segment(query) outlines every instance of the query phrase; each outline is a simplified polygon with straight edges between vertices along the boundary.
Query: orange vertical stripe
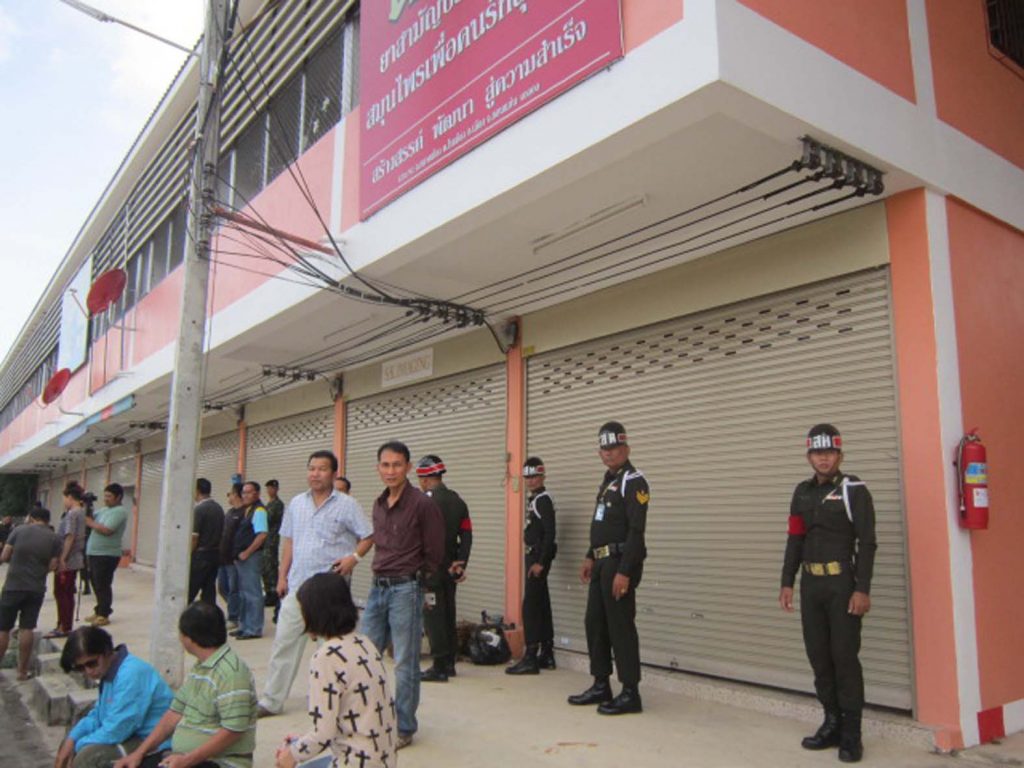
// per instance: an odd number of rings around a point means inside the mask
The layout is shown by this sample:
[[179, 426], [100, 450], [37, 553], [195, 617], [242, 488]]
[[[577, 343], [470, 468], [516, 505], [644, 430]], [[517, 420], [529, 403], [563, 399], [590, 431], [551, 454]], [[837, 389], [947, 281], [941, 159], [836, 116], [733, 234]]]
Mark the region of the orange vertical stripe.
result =
[[238, 474], [245, 478], [247, 459], [247, 423], [243, 417], [238, 422], [238, 431], [239, 447], [237, 469]]
[[937, 729], [937, 745], [948, 749], [962, 746], [959, 719], [959, 695], [952, 600], [950, 553], [943, 467], [945, 460], [941, 443], [935, 333], [925, 196], [923, 189], [898, 194], [886, 201], [891, 267], [894, 333], [898, 368], [902, 464], [909, 567], [913, 602], [912, 617], [918, 720]]
[[509, 634], [509, 641], [516, 656], [522, 653], [524, 638], [522, 630], [522, 614], [523, 550], [522, 527], [524, 499], [520, 470], [525, 459], [525, 394], [524, 359], [522, 354], [521, 339], [517, 337], [514, 346], [509, 349], [506, 356], [507, 395], [506, 418], [506, 463], [505, 490], [506, 533], [505, 552], [506, 573], [505, 586], [505, 621], [514, 622], [517, 629]]
[[143, 491], [142, 483], [143, 467], [143, 456], [141, 452], [141, 444], [137, 445], [135, 481], [135, 489], [134, 500], [132, 506], [132, 514], [133, 528], [131, 542], [130, 558], [132, 562], [136, 561], [137, 548], [139, 533], [139, 510], [138, 499], [140, 499]]

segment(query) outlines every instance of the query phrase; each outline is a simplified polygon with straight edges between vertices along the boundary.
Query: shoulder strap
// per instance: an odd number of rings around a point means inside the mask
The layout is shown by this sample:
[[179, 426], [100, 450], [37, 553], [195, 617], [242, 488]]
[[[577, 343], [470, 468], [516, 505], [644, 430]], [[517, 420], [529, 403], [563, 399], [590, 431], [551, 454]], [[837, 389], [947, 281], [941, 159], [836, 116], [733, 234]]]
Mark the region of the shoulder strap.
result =
[[541, 498], [546, 496], [551, 497], [547, 491], [543, 491], [532, 498], [529, 502], [529, 508], [532, 514], [536, 516], [539, 520], [541, 517], [536, 507], [536, 502]]
[[635, 470], [632, 472], [626, 472], [624, 473], [621, 485], [621, 495], [625, 498], [627, 484], [630, 479], [639, 478], [643, 478], [645, 474], [640, 470]]
[[848, 477], [844, 477], [841, 483], [843, 501], [847, 516], [851, 524], [853, 524], [853, 518], [849, 498], [849, 487], [864, 486], [867, 484], [862, 481], [851, 481]]

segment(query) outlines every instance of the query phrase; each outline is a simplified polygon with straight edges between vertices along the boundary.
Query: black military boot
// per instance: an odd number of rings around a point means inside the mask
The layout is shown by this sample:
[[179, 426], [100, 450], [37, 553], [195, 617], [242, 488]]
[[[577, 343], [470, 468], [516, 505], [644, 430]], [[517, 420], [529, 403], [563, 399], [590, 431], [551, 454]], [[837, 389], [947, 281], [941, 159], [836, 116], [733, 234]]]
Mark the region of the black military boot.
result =
[[539, 674], [540, 670], [538, 655], [538, 647], [535, 643], [527, 646], [524, 655], [521, 660], [505, 669], [506, 674], [515, 675], [524, 675], [528, 674], [533, 675]]
[[840, 742], [840, 727], [841, 719], [839, 711], [826, 709], [823, 722], [814, 735], [803, 738], [801, 744], [804, 749], [813, 750], [822, 750], [833, 747], [838, 746]]
[[444, 659], [435, 659], [431, 668], [421, 671], [420, 676], [421, 682], [448, 682], [448, 675], [446, 669], [447, 661]]
[[599, 706], [597, 711], [601, 714], [608, 715], [615, 715], [631, 713], [638, 713], [642, 712], [642, 704], [640, 695], [636, 686], [624, 686], [620, 694], [609, 702], [603, 703]]
[[593, 685], [583, 692], [576, 695], [570, 695], [567, 702], [574, 705], [588, 705], [604, 703], [612, 700], [612, 694], [608, 679], [609, 678], [595, 678]]
[[553, 649], [553, 642], [549, 641], [541, 644], [539, 652], [537, 656], [537, 662], [540, 669], [552, 670], [556, 669], [556, 664]]
[[848, 763], [859, 762], [863, 756], [863, 747], [861, 735], [861, 712], [844, 711], [842, 717], [842, 723], [840, 736], [838, 757], [841, 762]]

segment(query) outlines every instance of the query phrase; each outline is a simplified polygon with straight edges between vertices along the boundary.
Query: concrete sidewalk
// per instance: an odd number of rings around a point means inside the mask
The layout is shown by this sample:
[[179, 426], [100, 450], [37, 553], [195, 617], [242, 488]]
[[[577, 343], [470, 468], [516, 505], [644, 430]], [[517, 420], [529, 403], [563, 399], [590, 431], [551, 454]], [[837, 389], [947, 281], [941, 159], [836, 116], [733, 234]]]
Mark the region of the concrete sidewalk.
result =
[[[591, 679], [581, 671], [583, 659], [577, 655], [560, 654], [561, 669], [534, 677], [509, 677], [501, 669], [460, 664], [458, 677], [447, 684], [423, 684], [419, 713], [420, 729], [413, 746], [401, 752], [402, 768], [425, 766], [511, 766], [532, 762], [542, 766], [639, 766], [643, 768], [775, 766], [837, 766], [836, 750], [813, 754], [799, 748], [799, 740], [817, 727], [817, 705], [808, 697], [779, 694], [750, 686], [713, 682], [687, 675], [647, 673], [642, 688], [645, 710], [642, 715], [611, 718], [598, 715], [593, 709], [567, 706], [565, 697], [586, 687]], [[1024, 765], [1024, 734], [952, 756], [930, 752], [928, 734], [907, 718], [884, 713], [869, 713], [865, 743], [865, 764], [912, 768], [949, 765], [954, 760], [974, 765]], [[114, 582], [114, 613], [108, 631], [142, 659], [149, 656], [149, 633], [153, 612], [153, 573], [145, 568], [119, 569]], [[286, 734], [307, 731], [310, 722], [305, 712], [305, 663], [282, 715], [259, 721], [255, 764], [260, 768], [273, 765], [273, 752]], [[274, 627], [269, 609], [264, 639], [233, 643], [255, 674], [258, 690], [265, 676]], [[55, 604], [49, 595], [39, 621], [44, 631], [54, 624]], [[43, 727], [54, 752], [65, 731]], [[92, 614], [93, 598], [84, 598], [82, 617]], [[314, 646], [307, 644], [307, 660]]]

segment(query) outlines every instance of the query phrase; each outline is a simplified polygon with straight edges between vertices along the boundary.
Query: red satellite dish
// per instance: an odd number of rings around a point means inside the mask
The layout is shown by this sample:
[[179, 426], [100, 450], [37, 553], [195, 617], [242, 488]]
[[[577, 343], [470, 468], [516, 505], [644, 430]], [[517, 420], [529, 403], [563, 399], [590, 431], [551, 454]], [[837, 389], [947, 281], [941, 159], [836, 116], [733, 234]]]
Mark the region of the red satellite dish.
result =
[[49, 405], [61, 395], [69, 382], [71, 377], [71, 371], [67, 368], [62, 368], [55, 373], [46, 385], [41, 397], [42, 401], [45, 405]]
[[90, 288], [86, 302], [91, 317], [104, 311], [122, 295], [127, 281], [127, 276], [125, 270], [117, 268], [108, 271], [99, 276]]

